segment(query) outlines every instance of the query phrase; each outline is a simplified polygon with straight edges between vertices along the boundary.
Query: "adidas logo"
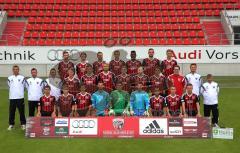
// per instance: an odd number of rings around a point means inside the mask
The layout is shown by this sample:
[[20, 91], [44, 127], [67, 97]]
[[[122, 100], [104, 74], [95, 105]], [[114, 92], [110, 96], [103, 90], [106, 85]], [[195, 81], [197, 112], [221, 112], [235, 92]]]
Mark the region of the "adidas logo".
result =
[[145, 128], [143, 131], [143, 133], [154, 133], [152, 134], [157, 133], [164, 133], [164, 131], [159, 125], [155, 119], [154, 121], [151, 122], [153, 123], [151, 123], [146, 127]]

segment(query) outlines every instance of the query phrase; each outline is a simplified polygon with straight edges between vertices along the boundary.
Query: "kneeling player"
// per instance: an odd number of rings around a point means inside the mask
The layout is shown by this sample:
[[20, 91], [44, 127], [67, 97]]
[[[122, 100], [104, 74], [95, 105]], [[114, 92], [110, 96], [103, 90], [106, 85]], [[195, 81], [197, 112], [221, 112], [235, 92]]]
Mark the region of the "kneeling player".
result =
[[193, 117], [201, 117], [200, 112], [200, 108], [199, 101], [200, 101], [198, 96], [192, 92], [193, 88], [192, 84], [187, 84], [186, 91], [186, 92], [182, 97], [182, 107], [184, 115], [184, 117], [188, 117], [186, 116]]
[[91, 95], [87, 92], [86, 91], [85, 85], [82, 84], [80, 87], [80, 94], [79, 92], [76, 96], [77, 108], [77, 115], [80, 116], [87, 116], [91, 115], [90, 110], [91, 112]]
[[74, 96], [73, 95], [69, 93], [69, 90], [67, 86], [64, 86], [62, 89], [63, 94], [59, 97], [58, 102], [58, 117], [63, 117], [61, 116], [66, 117], [73, 116], [73, 113], [75, 109], [76, 103], [74, 100]]
[[170, 96], [169, 94], [166, 98], [165, 96], [165, 102], [168, 108], [167, 111], [168, 116], [177, 117], [182, 117], [181, 101], [181, 97], [180, 96], [176, 94], [176, 87], [172, 86], [171, 88], [170, 86]]
[[39, 117], [41, 116], [56, 117], [56, 109], [55, 105], [56, 101], [54, 96], [50, 95], [50, 90], [51, 90], [50, 86], [45, 86], [44, 89], [44, 96], [41, 97], [39, 102], [38, 105], [38, 111], [37, 116]]
[[130, 113], [131, 115], [140, 116], [149, 116], [149, 98], [148, 93], [142, 90], [143, 86], [143, 83], [139, 82], [138, 82], [137, 86], [137, 90], [131, 93], [130, 100]]
[[123, 86], [121, 82], [117, 82], [116, 85], [116, 90], [112, 91], [110, 95], [111, 101], [110, 106], [110, 110], [109, 115], [121, 116], [122, 115], [127, 115], [129, 114], [128, 110], [129, 104], [129, 95], [126, 91], [122, 90]]
[[167, 107], [166, 109], [166, 107], [165, 98], [160, 95], [160, 90], [159, 88], [155, 88], [154, 93], [154, 97], [153, 95], [150, 99], [150, 111], [152, 116], [165, 116], [166, 112]]

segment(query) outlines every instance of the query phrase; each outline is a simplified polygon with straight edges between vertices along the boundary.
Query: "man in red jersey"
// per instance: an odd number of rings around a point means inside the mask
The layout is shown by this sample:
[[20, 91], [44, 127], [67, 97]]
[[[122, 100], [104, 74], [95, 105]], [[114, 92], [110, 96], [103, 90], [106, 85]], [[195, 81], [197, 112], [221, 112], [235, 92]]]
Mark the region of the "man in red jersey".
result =
[[74, 111], [76, 106], [76, 101], [75, 103], [74, 96], [71, 94], [70, 94], [67, 86], [63, 86], [62, 90], [63, 92], [63, 94], [59, 97], [57, 105], [58, 107], [58, 117], [66, 117], [73, 116]]
[[121, 74], [121, 71], [120, 71], [123, 66], [125, 66], [125, 62], [121, 60], [120, 59], [120, 52], [121, 51], [117, 50], [115, 51], [114, 52], [114, 60], [111, 60], [109, 65], [110, 67], [110, 71], [114, 73], [116, 76]]
[[103, 65], [107, 62], [103, 61], [103, 53], [102, 52], [98, 52], [97, 54], [97, 58], [98, 60], [93, 63], [93, 66], [94, 74], [97, 75], [101, 72], [103, 71]]
[[160, 68], [156, 68], [155, 70], [155, 74], [154, 75], [150, 77], [150, 89], [152, 94], [154, 94], [157, 87], [159, 89], [160, 93], [160, 95], [164, 97], [166, 96], [167, 88], [167, 81], [166, 77], [162, 74]]
[[76, 107], [77, 112], [77, 116], [88, 116], [92, 113], [90, 113], [91, 109], [91, 95], [87, 92], [85, 90], [85, 85], [82, 84], [80, 88], [80, 94], [79, 92], [76, 96], [77, 109]]
[[109, 64], [106, 64], [105, 62], [103, 69], [104, 70], [100, 73], [99, 73], [98, 77], [98, 81], [99, 81], [103, 82], [105, 87], [105, 91], [109, 93], [115, 88], [115, 83], [114, 85], [115, 79], [115, 74], [110, 71], [109, 70]]
[[174, 65], [175, 66], [177, 65], [177, 61], [173, 59], [172, 60], [173, 54], [173, 50], [169, 49], [166, 51], [167, 59], [163, 60], [161, 64], [162, 71], [165, 76], [167, 77], [172, 74], [173, 74]]
[[136, 51], [131, 51], [131, 55], [129, 56], [131, 56], [131, 60], [127, 61], [126, 63], [127, 69], [127, 73], [132, 76], [136, 75], [138, 73], [138, 69], [141, 65], [141, 62], [137, 60], [136, 59]]
[[76, 72], [79, 79], [81, 79], [81, 78], [85, 73], [86, 75], [86, 67], [88, 63], [87, 60], [87, 54], [85, 52], [81, 52], [80, 55], [80, 61], [76, 66]]
[[86, 93], [87, 92], [91, 94], [94, 93], [97, 89], [97, 83], [98, 79], [96, 74], [95, 76], [93, 73], [93, 69], [91, 65], [89, 63], [86, 68], [87, 73], [81, 78], [81, 83], [85, 85], [86, 89]]
[[144, 73], [149, 77], [150, 77], [155, 74], [154, 73], [156, 67], [160, 67], [160, 61], [156, 58], [154, 58], [154, 49], [150, 48], [148, 51], [148, 53], [149, 57], [144, 59], [142, 65], [144, 68]]
[[154, 90], [154, 94], [151, 98], [150, 96], [150, 111], [152, 116], [165, 116], [167, 112], [166, 111], [166, 106], [165, 99], [164, 97], [160, 95], [160, 91], [159, 88], [155, 88]]
[[168, 106], [167, 113], [170, 118], [171, 116], [176, 117], [182, 117], [181, 99], [181, 97], [180, 96], [176, 94], [176, 87], [172, 86], [171, 88], [170, 86], [170, 93], [166, 98], [165, 96], [165, 101], [167, 108]]
[[70, 61], [69, 60], [69, 53], [66, 51], [64, 51], [63, 54], [63, 59], [58, 65], [58, 72], [61, 79], [62, 80], [63, 80], [68, 76], [67, 71], [70, 69], [74, 69], [74, 64]]
[[121, 82], [122, 86], [122, 90], [129, 92], [131, 92], [130, 87], [131, 79], [130, 75], [127, 74], [127, 67], [125, 66], [124, 65], [121, 69], [121, 74], [117, 76], [116, 77], [116, 82]]
[[181, 96], [184, 93], [186, 85], [186, 80], [184, 76], [180, 75], [180, 66], [176, 65], [175, 67], [174, 65], [174, 73], [169, 76], [168, 77], [168, 84], [169, 88], [171, 86], [175, 86], [176, 88], [176, 94]]
[[48, 85], [44, 87], [44, 96], [41, 97], [39, 102], [38, 105], [38, 111], [37, 116], [39, 117], [43, 116], [44, 118], [45, 116], [52, 117], [56, 117], [56, 106], [55, 108], [56, 101], [54, 96], [50, 95], [50, 89], [51, 91], [50, 85], [49, 87]]
[[68, 72], [69, 77], [68, 75], [68, 77], [64, 79], [63, 85], [68, 86], [69, 90], [69, 93], [74, 95], [75, 97], [76, 95], [79, 91], [80, 82], [79, 79], [78, 79], [74, 76], [75, 74], [73, 69], [69, 69]]
[[143, 86], [142, 91], [143, 89], [146, 93], [147, 92], [149, 83], [149, 77], [146, 75], [144, 73], [143, 67], [139, 67], [138, 70], [138, 74], [134, 76], [130, 79], [132, 79], [131, 83], [132, 82], [131, 86], [132, 90], [133, 91], [137, 89], [137, 85], [140, 81], [141, 82]]
[[186, 92], [187, 93], [183, 94], [181, 101], [182, 103], [183, 113], [185, 117], [201, 117], [200, 110], [200, 100], [198, 96], [192, 92], [193, 90], [193, 85], [191, 84], [187, 84], [186, 88]]

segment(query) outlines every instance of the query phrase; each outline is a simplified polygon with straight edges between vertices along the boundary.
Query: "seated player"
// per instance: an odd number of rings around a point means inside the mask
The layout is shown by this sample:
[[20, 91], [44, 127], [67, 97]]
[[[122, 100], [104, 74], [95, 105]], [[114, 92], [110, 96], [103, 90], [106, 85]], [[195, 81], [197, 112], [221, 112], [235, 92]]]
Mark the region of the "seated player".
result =
[[69, 90], [69, 93], [74, 95], [75, 97], [76, 95], [79, 91], [80, 83], [79, 78], [78, 80], [75, 76], [74, 77], [75, 73], [74, 69], [69, 69], [68, 72], [68, 77], [64, 79], [63, 85], [68, 86]]
[[104, 87], [105, 87], [103, 82], [98, 82], [98, 90], [94, 93], [93, 93], [91, 98], [93, 110], [94, 108], [96, 112], [97, 117], [98, 116], [104, 116], [108, 115], [109, 111], [109, 106], [110, 98], [109, 94], [105, 91], [104, 92]]
[[51, 95], [50, 94], [50, 89], [51, 91], [50, 85], [49, 87], [48, 85], [44, 87], [44, 94], [40, 99], [39, 103], [38, 104], [38, 111], [37, 116], [39, 117], [43, 116], [41, 117], [56, 117], [56, 105], [55, 107], [56, 102], [55, 97]]
[[131, 93], [130, 100], [130, 114], [136, 116], [149, 116], [149, 97], [147, 92], [143, 91], [143, 83], [139, 82], [138, 82], [137, 86], [137, 90]]
[[182, 117], [181, 101], [181, 97], [180, 96], [176, 94], [176, 87], [172, 86], [171, 88], [170, 86], [170, 93], [166, 98], [165, 96], [165, 101], [167, 108], [168, 106], [167, 110], [167, 113], [169, 117]]
[[63, 94], [59, 97], [57, 105], [58, 107], [58, 117], [67, 117], [75, 115], [73, 114], [76, 106], [76, 101], [75, 103], [74, 96], [68, 92], [70, 91], [69, 90], [67, 86], [63, 86], [62, 90]]
[[127, 67], [125, 66], [124, 65], [121, 69], [121, 74], [117, 76], [116, 77], [116, 82], [121, 82], [122, 84], [122, 89], [127, 92], [130, 92], [130, 85], [131, 79], [130, 75], [127, 74]]
[[129, 113], [128, 109], [129, 107], [129, 95], [126, 91], [122, 90], [123, 86], [121, 82], [117, 82], [116, 85], [116, 90], [112, 91], [110, 95], [111, 102], [110, 103], [110, 109], [109, 114], [112, 115], [119, 116], [124, 115], [128, 115]]
[[143, 67], [139, 67], [138, 70], [138, 74], [132, 77], [132, 86], [131, 84], [132, 91], [136, 90], [137, 88], [138, 83], [141, 82], [143, 86], [142, 90], [147, 92], [149, 83], [149, 78], [148, 76], [144, 74], [144, 70]]
[[77, 115], [75, 116], [90, 116], [91, 114], [90, 115], [91, 105], [91, 96], [87, 91], [86, 93], [86, 89], [84, 84], [83, 83], [80, 87], [80, 93], [77, 94], [75, 98], [76, 100], [77, 106], [76, 111], [77, 109]]
[[86, 92], [90, 93], [91, 94], [95, 92], [97, 88], [97, 75], [94, 75], [92, 66], [89, 64], [88, 64], [86, 68], [87, 73], [81, 78], [81, 83], [84, 84], [86, 88]]
[[153, 95], [150, 99], [150, 111], [152, 116], [165, 116], [166, 114], [166, 109], [167, 109], [166, 107], [165, 98], [160, 95], [160, 91], [159, 88], [155, 88], [154, 93], [154, 97]]
[[115, 87], [115, 83], [114, 85], [115, 79], [115, 74], [110, 71], [109, 70], [109, 64], [104, 64], [103, 69], [103, 70], [100, 74], [99, 72], [98, 79], [98, 80], [104, 83], [105, 89], [109, 94]]
[[193, 92], [193, 85], [191, 84], [187, 84], [186, 91], [185, 95], [184, 93], [181, 100], [182, 102], [182, 106], [184, 117], [190, 116], [188, 117], [201, 117], [200, 110], [200, 101], [199, 97], [195, 94]]

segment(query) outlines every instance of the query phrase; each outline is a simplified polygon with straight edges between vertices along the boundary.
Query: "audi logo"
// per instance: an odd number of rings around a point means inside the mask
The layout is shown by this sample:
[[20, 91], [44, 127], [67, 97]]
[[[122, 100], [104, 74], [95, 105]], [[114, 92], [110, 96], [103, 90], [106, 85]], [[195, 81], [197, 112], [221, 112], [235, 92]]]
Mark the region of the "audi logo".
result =
[[67, 51], [69, 53], [70, 57], [69, 56], [70, 60], [77, 61], [79, 58], [79, 56], [75, 56], [73, 55], [78, 55], [78, 54], [80, 51], [76, 49], [56, 49], [58, 50], [54, 49], [52, 49], [48, 51], [48, 53], [47, 58], [51, 61], [61, 61], [62, 59], [62, 55], [63, 51]]
[[96, 123], [95, 122], [94, 120], [76, 120], [72, 123], [72, 127], [75, 128], [94, 128]]

